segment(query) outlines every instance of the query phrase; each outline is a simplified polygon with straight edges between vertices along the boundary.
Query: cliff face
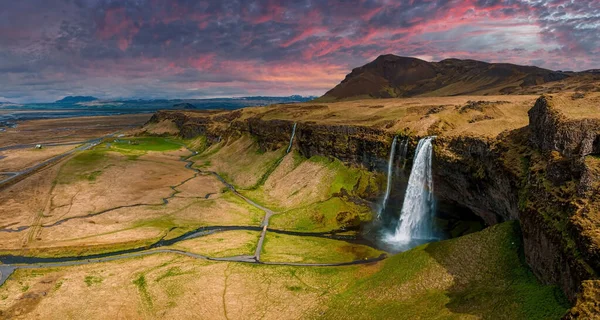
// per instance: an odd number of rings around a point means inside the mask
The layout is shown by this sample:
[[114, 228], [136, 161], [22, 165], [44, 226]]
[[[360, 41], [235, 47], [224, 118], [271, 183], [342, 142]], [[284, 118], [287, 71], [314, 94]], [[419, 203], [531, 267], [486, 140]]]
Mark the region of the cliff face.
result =
[[445, 138], [441, 137], [435, 140], [435, 156], [433, 165], [436, 197], [451, 202], [456, 202], [470, 209], [479, 216], [489, 225], [509, 220], [514, 220], [518, 218], [518, 209], [517, 205], [518, 199], [517, 177], [511, 172], [505, 169], [500, 159], [499, 151], [492, 142], [471, 137]]
[[147, 123], [157, 123], [165, 121], [172, 121], [179, 130], [179, 134], [183, 139], [188, 139], [202, 135], [207, 136], [209, 142], [216, 142], [223, 132], [224, 131], [217, 126], [215, 126], [215, 120], [218, 116], [214, 117], [210, 117], [210, 112], [198, 113], [191, 116], [183, 112], [177, 111], [157, 111]]
[[[467, 207], [490, 225], [507, 220], [520, 220], [522, 226], [526, 261], [541, 281], [561, 286], [571, 301], [575, 301], [584, 280], [597, 279], [597, 272], [600, 268], [600, 236], [597, 230], [600, 223], [600, 160], [595, 162], [585, 155], [600, 153], [600, 123], [594, 120], [569, 120], [554, 107], [548, 97], [540, 97], [529, 113], [530, 123], [528, 127], [505, 133], [494, 140], [467, 136], [449, 137], [440, 136], [434, 142], [434, 170], [435, 192], [438, 199]], [[393, 134], [377, 128], [354, 125], [324, 125], [311, 122], [302, 122], [297, 125], [294, 143], [296, 148], [305, 158], [317, 155], [336, 158], [349, 165], [385, 172]], [[233, 139], [243, 134], [251, 135], [264, 151], [288, 146], [295, 122], [287, 120], [263, 120], [259, 116], [242, 120], [234, 112], [210, 116], [190, 116], [173, 111], [156, 113], [150, 122], [173, 121], [180, 130], [180, 135], [186, 138], [201, 134], [209, 137], [208, 141], [217, 141], [218, 137]], [[418, 137], [409, 137], [409, 154], [412, 158]]]
[[361, 166], [371, 170], [384, 171], [387, 166], [387, 160], [391, 143], [393, 137], [381, 130], [357, 126], [335, 126], [313, 125], [300, 125], [297, 130], [297, 138], [296, 142], [299, 150], [302, 155], [308, 158], [317, 155], [334, 157], [348, 164]]
[[566, 156], [582, 156], [600, 153], [600, 120], [593, 119], [569, 120], [554, 107], [552, 105], [552, 98], [548, 96], [542, 96], [535, 104], [529, 112], [531, 132], [531, 142], [538, 148], [544, 151], [557, 151]]
[[[349, 165], [360, 166], [368, 169], [383, 171], [387, 166], [387, 159], [393, 136], [382, 130], [362, 126], [340, 125], [336, 126], [311, 123], [299, 123], [295, 133], [294, 143], [301, 154], [305, 157], [319, 156], [334, 157]], [[225, 137], [234, 138], [246, 133], [253, 137], [263, 151], [281, 148], [289, 144], [294, 125], [294, 121], [278, 120], [264, 120], [257, 118], [250, 118], [243, 121], [234, 120], [226, 130], [219, 133]], [[176, 122], [181, 128], [181, 135], [187, 138], [194, 134], [206, 134], [217, 135], [210, 132], [211, 125], [208, 121], [192, 122]], [[158, 115], [150, 120], [152, 122], [161, 119], [168, 119], [175, 118], [182, 120], [176, 115], [170, 116], [168, 111], [166, 115]]]
[[541, 96], [530, 111], [529, 140], [535, 151], [524, 155], [527, 165], [521, 186], [519, 219], [522, 225], [526, 258], [534, 273], [542, 280], [548, 283], [558, 283], [564, 290], [571, 301], [576, 299], [583, 280], [597, 279], [600, 268], [600, 234], [597, 229], [600, 224], [599, 208], [600, 202], [599, 190], [600, 174], [597, 158], [591, 155], [600, 153], [598, 146], [600, 127], [600, 121], [593, 119], [569, 119], [561, 113], [550, 97]]

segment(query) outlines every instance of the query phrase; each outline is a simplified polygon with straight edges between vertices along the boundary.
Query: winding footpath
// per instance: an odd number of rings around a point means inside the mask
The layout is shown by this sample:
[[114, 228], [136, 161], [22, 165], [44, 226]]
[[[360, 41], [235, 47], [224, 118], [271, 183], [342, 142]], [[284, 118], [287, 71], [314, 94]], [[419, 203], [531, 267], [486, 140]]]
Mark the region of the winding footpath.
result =
[[[77, 266], [132, 258], [161, 253], [174, 254], [211, 261], [250, 263], [268, 265], [310, 267], [327, 267], [366, 264], [372, 263], [386, 259], [387, 255], [383, 254], [373, 258], [336, 263], [303, 263], [281, 262], [263, 262], [260, 258], [267, 231], [297, 236], [321, 237], [352, 242], [356, 237], [344, 235], [340, 236], [336, 235], [336, 231], [321, 233], [305, 233], [290, 231], [268, 229], [270, 218], [276, 213], [272, 210], [258, 204], [240, 193], [216, 172], [203, 172], [193, 166], [194, 162], [189, 159], [198, 153], [186, 147], [192, 154], [180, 159], [186, 163], [185, 167], [195, 172], [194, 176], [175, 186], [171, 186], [174, 192], [168, 197], [163, 199], [164, 205], [179, 192], [176, 188], [201, 174], [209, 173], [213, 175], [235, 195], [249, 204], [265, 213], [260, 226], [216, 226], [202, 227], [172, 239], [166, 240], [162, 239], [149, 246], [93, 255], [53, 258], [19, 256], [5, 255], [0, 257], [0, 287], [16, 269], [32, 269]], [[227, 257], [212, 257], [176, 249], [164, 248], [178, 242], [230, 230], [242, 230], [261, 231], [254, 255], [246, 255]], [[30, 169], [42, 167], [47, 164], [56, 161], [73, 152], [86, 150], [96, 145], [102, 139], [90, 140], [84, 145], [71, 151], [48, 160]], [[71, 219], [88, 217], [89, 215], [69, 218], [46, 225], [42, 227], [53, 227]], [[20, 232], [29, 227], [21, 227], [16, 229], [2, 229], [6, 232]], [[115, 208], [92, 214], [95, 215], [101, 214], [115, 209]], [[288, 148], [287, 154], [291, 148], [293, 141], [293, 135]], [[129, 207], [147, 204], [137, 204], [123, 207]]]

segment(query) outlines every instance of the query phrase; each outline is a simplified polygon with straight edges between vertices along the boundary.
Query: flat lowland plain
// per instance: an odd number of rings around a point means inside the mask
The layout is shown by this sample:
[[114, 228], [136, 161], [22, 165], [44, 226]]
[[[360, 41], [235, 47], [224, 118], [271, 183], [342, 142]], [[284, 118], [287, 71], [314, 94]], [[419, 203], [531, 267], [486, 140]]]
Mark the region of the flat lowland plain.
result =
[[5, 147], [23, 144], [39, 144], [76, 142], [96, 138], [119, 131], [131, 130], [142, 125], [150, 118], [151, 114], [135, 114], [131, 115], [103, 116], [34, 120], [20, 122], [16, 128], [9, 128], [4, 132], [0, 132], [0, 148]]
[[0, 172], [17, 172], [32, 167], [37, 164], [75, 148], [77, 145], [64, 145], [62, 146], [52, 146], [44, 147], [41, 149], [29, 148], [9, 150], [0, 151]]
[[7, 253], [26, 253], [30, 255], [55, 256], [111, 251], [150, 244], [164, 238], [172, 238], [202, 226], [219, 225], [259, 225], [263, 212], [249, 205], [225, 190], [214, 176], [201, 174], [187, 168], [181, 158], [190, 153], [178, 143], [161, 138], [119, 138], [100, 144], [89, 150], [80, 152], [53, 167], [34, 174], [23, 181], [9, 187], [0, 194], [2, 202], [0, 225], [6, 231], [24, 229], [20, 232], [0, 232], [1, 243], [0, 251]]
[[[557, 288], [540, 284], [522, 261], [519, 226], [508, 222], [460, 238], [424, 245], [381, 261], [364, 263], [368, 259], [386, 256], [384, 252], [362, 243], [332, 239], [320, 234], [342, 229], [353, 230], [373, 217], [374, 211], [364, 199], [366, 194], [382, 194], [386, 179], [382, 174], [343, 165], [339, 160], [320, 157], [303, 158], [294, 148], [288, 154], [286, 147], [264, 152], [252, 137], [244, 135], [223, 139], [207, 147], [205, 137], [188, 140], [175, 136], [174, 124], [154, 124], [141, 130], [126, 130], [126, 116], [118, 124], [126, 136], [109, 136], [86, 150], [76, 152], [0, 191], [0, 255], [46, 258], [83, 257], [83, 265], [18, 268], [0, 288], [0, 318], [89, 319], [121, 318], [302, 319], [390, 318], [399, 319], [437, 318], [450, 319], [549, 319], [561, 317], [569, 306]], [[293, 119], [331, 124], [357, 124], [422, 133], [448, 128], [447, 134], [473, 133], [493, 136], [510, 127], [526, 125], [526, 111], [536, 99], [532, 96], [366, 100], [314, 105], [301, 104], [243, 109], [240, 118], [258, 116], [267, 119]], [[35, 151], [27, 149], [6, 150], [0, 164], [12, 169], [21, 162], [8, 158], [29, 159], [28, 165], [69, 150], [76, 146], [57, 146]], [[39, 136], [21, 140], [15, 131], [0, 139], [6, 145], [33, 143], [59, 127], [59, 123], [38, 122]], [[60, 136], [57, 141], [79, 141], [104, 136], [117, 130], [106, 122], [106, 128]], [[89, 260], [92, 254], [107, 254], [114, 260], [99, 262]], [[593, 108], [592, 95], [581, 101], [582, 108]], [[91, 124], [94, 119], [71, 119], [67, 123]], [[271, 216], [264, 239], [260, 230]], [[345, 231], [342, 236], [356, 236], [356, 231]], [[150, 131], [162, 136], [147, 136]], [[351, 265], [323, 266], [338, 263]]]

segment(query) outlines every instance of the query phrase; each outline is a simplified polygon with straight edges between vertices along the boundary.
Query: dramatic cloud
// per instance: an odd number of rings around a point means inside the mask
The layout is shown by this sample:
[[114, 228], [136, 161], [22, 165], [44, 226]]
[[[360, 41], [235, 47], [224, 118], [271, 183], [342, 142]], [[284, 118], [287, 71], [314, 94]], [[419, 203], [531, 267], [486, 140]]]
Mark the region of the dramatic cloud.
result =
[[452, 57], [536, 65], [552, 69], [577, 70], [600, 68], [600, 0], [577, 1], [573, 0], [336, 0], [332, 1], [220, 0], [200, 1], [184, 0], [23, 0], [3, 3], [0, 14], [0, 97], [16, 101], [48, 101], [70, 94], [90, 94], [105, 98], [129, 97], [146, 98], [171, 97], [201, 97], [257, 95], [321, 94], [341, 80], [351, 69], [386, 53], [436, 60]]

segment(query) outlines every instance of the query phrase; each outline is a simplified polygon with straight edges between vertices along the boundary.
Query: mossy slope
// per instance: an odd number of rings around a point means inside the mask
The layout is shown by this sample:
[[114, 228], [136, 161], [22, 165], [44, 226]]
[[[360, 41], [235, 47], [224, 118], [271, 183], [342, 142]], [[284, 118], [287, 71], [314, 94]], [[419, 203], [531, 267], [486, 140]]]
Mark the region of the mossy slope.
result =
[[392, 257], [385, 261], [381, 269], [369, 276], [361, 278], [344, 292], [333, 297], [326, 306], [317, 311], [313, 318], [340, 319], [344, 318], [369, 319], [558, 319], [567, 311], [568, 305], [559, 289], [552, 286], [542, 286], [523, 263], [519, 228], [517, 222], [508, 222], [460, 238], [424, 245]]

